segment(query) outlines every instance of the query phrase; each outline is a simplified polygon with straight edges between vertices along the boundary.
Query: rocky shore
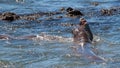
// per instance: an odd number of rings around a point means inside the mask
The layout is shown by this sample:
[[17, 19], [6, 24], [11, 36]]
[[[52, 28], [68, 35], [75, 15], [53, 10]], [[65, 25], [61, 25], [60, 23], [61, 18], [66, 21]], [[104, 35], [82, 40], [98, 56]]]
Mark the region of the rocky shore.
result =
[[13, 12], [6, 12], [0, 13], [0, 20], [11, 21], [18, 20], [22, 19], [30, 21], [35, 21], [39, 22], [41, 21], [37, 19], [44, 17], [45, 20], [59, 19], [67, 17], [71, 17], [72, 18], [86, 16], [84, 17], [99, 16], [108, 16], [120, 14], [120, 7], [112, 7], [108, 9], [103, 9], [95, 10], [91, 10], [95, 8], [81, 9], [83, 10], [79, 9], [75, 9], [71, 7], [65, 8], [64, 7], [60, 8], [58, 11], [48, 12], [41, 12], [29, 14], [17, 14]]

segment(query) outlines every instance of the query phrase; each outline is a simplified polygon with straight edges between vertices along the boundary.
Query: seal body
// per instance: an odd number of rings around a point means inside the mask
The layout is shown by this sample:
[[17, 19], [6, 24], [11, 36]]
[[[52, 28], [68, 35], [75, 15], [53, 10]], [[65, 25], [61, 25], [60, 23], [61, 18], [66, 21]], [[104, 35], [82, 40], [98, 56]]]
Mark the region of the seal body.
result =
[[89, 34], [85, 29], [85, 26], [84, 25], [80, 25], [79, 27], [73, 30], [73, 34], [74, 46], [74, 52], [77, 54], [79, 54], [84, 57], [92, 61], [99, 62], [101, 62], [106, 61], [104, 59], [96, 55], [93, 50], [94, 48], [92, 46], [91, 40]]
[[86, 28], [84, 26], [80, 26], [80, 27], [73, 30], [73, 38], [75, 43], [79, 44], [80, 43], [84, 43], [89, 42], [90, 44], [90, 40], [87, 33], [84, 28]]

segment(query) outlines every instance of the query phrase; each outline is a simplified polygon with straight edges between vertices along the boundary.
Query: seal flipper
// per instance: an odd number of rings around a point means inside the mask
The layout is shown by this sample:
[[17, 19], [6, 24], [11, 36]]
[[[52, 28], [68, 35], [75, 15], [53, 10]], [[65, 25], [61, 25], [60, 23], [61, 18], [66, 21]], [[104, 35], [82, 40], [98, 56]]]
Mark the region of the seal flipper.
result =
[[[78, 54], [79, 53], [84, 57], [92, 61], [97, 62], [105, 62], [107, 61], [103, 58], [99, 56], [98, 56], [92, 51], [91, 44], [87, 43], [82, 47], [80, 47], [76, 50], [78, 50]], [[83, 48], [84, 48], [84, 49], [83, 50]]]

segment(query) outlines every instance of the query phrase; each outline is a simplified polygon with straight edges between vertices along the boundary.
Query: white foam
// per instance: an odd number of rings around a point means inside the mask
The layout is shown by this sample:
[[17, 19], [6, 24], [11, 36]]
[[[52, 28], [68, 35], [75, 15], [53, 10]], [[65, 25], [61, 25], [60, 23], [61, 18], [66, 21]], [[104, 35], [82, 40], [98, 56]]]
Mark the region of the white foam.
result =
[[36, 35], [36, 38], [35, 36], [34, 40], [38, 40], [51, 41], [64, 42], [73, 42], [73, 38], [69, 38], [60, 36], [57, 36], [53, 35], [55, 36], [51, 35]]

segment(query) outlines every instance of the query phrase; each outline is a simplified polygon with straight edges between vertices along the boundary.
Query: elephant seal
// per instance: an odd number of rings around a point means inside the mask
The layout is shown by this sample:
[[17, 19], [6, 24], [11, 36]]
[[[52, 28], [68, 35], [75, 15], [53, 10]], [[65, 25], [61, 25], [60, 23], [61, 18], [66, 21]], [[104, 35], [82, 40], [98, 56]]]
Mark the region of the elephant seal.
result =
[[93, 49], [95, 49], [91, 46], [93, 46], [91, 42], [92, 42], [93, 36], [91, 31], [89, 27], [89, 26], [84, 18], [81, 18], [80, 20], [80, 24], [78, 28], [76, 28], [72, 31], [73, 35], [74, 46], [73, 47], [75, 53], [85, 57], [86, 58], [92, 61], [99, 62], [97, 61], [102, 62], [107, 61], [105, 59], [101, 57], [96, 55], [96, 53], [94, 53]]

